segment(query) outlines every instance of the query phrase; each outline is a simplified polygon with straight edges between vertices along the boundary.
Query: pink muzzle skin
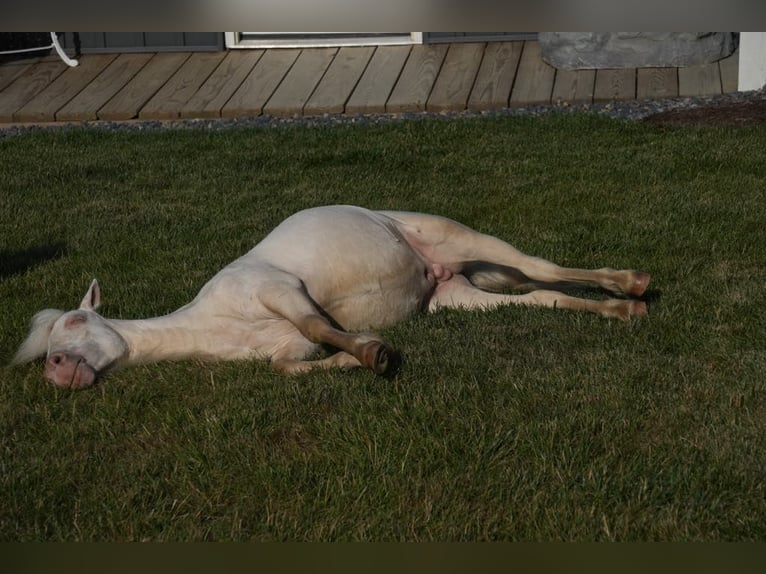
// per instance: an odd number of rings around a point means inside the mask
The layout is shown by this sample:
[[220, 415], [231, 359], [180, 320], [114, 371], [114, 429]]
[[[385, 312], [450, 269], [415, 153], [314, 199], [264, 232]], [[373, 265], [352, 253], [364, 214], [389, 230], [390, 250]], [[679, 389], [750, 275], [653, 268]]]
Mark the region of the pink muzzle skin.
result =
[[50, 354], [46, 360], [44, 372], [44, 377], [55, 384], [57, 386], [66, 388], [79, 389], [91, 386], [96, 381], [96, 372], [92, 367], [88, 365], [84, 357], [73, 353], [69, 353], [62, 351], [58, 351]]

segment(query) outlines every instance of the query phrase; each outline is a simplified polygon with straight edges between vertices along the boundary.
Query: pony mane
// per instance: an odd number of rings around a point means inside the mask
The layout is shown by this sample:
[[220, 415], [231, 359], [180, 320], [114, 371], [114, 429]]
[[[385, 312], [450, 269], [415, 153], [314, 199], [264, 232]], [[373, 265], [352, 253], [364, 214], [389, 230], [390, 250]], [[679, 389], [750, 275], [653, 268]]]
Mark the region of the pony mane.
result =
[[30, 331], [26, 339], [22, 344], [12, 360], [11, 365], [21, 364], [31, 361], [47, 352], [49, 335], [55, 322], [64, 314], [64, 311], [52, 309], [46, 309], [37, 313], [32, 319]]

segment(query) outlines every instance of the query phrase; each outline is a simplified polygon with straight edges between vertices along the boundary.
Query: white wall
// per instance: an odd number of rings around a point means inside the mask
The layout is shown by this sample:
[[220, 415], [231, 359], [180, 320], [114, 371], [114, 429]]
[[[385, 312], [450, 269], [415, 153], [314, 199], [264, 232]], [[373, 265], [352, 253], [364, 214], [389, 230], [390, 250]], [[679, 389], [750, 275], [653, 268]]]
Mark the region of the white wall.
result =
[[766, 32], [740, 32], [739, 59], [739, 72], [738, 89], [741, 91], [759, 89], [766, 84]]

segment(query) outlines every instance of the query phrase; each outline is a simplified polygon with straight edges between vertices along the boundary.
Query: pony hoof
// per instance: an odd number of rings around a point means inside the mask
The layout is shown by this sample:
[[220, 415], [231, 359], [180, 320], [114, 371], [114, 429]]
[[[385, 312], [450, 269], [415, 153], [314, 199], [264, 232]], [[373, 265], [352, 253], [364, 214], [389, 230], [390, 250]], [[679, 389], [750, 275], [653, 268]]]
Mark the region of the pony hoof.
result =
[[363, 353], [364, 359], [363, 364], [369, 368], [377, 375], [384, 376], [392, 374], [398, 367], [398, 353], [387, 345], [379, 342], [367, 343]]
[[636, 297], [641, 297], [645, 292], [651, 280], [651, 276], [647, 273], [637, 271], [633, 273], [632, 282], [627, 294]]
[[648, 309], [646, 303], [642, 301], [632, 301], [631, 317], [640, 317], [648, 315]]
[[606, 317], [619, 319], [624, 321], [628, 321], [633, 318], [647, 315], [648, 312], [646, 302], [637, 300], [613, 299], [605, 301], [602, 314]]

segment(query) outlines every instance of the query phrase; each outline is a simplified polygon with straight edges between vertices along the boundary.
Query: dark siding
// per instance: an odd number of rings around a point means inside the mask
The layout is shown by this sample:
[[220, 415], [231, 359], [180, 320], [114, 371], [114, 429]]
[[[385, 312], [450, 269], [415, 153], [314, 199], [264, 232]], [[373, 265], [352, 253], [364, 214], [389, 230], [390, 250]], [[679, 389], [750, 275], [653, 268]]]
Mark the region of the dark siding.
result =
[[503, 41], [526, 40], [533, 40], [537, 39], [537, 33], [531, 32], [427, 32], [424, 36], [424, 42], [429, 43], [462, 42]]
[[98, 47], [113, 48], [111, 49], [118, 48], [122, 49], [139, 46], [145, 46], [144, 34], [140, 32], [116, 32], [118, 33], [101, 34], [103, 39]]
[[279, 41], [288, 42], [293, 41], [297, 42], [312, 41], [317, 43], [330, 42], [341, 40], [368, 39], [380, 38], [383, 39], [400, 36], [405, 37], [409, 37], [409, 32], [374, 32], [370, 33], [362, 32], [324, 32], [290, 33], [278, 32], [274, 33], [262, 32], [249, 33], [248, 32], [239, 33], [241, 40], [251, 40], [264, 42], [275, 41]]
[[[224, 46], [223, 34], [215, 32], [205, 33], [187, 32], [82, 32], [78, 34], [82, 53], [127, 52], [194, 51], [207, 51], [222, 50]], [[74, 33], [68, 32], [64, 35], [62, 44], [68, 49], [73, 49], [75, 45]]]

